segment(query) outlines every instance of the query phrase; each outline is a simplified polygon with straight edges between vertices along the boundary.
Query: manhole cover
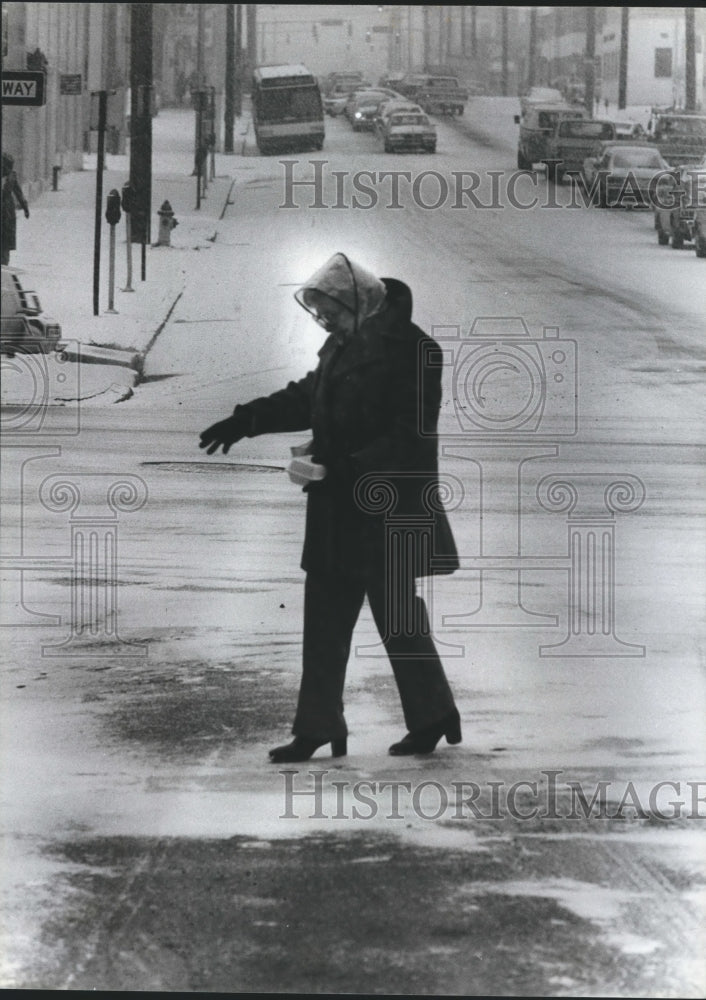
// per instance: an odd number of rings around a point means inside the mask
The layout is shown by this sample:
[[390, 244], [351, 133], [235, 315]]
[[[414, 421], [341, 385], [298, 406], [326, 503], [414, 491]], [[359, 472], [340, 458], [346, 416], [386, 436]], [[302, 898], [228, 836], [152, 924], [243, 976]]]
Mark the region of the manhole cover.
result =
[[170, 472], [195, 473], [258, 473], [262, 472], [282, 474], [283, 467], [254, 464], [240, 463], [206, 462], [174, 461], [148, 461], [140, 464], [144, 466], [151, 467]]

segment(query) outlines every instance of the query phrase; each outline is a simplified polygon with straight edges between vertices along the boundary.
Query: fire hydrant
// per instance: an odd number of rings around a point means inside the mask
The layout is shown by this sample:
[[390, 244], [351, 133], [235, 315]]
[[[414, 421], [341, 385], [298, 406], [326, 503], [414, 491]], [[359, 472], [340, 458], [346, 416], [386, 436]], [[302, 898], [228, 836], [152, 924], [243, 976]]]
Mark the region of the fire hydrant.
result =
[[168, 200], [165, 200], [158, 211], [159, 223], [158, 246], [171, 246], [170, 241], [171, 231], [176, 227], [178, 223], [174, 216], [174, 212]]

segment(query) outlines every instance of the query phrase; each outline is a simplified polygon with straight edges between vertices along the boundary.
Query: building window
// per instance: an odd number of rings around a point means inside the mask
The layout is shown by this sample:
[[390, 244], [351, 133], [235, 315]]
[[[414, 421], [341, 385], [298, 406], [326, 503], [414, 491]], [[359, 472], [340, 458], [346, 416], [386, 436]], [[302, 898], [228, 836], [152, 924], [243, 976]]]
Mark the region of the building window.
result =
[[671, 47], [655, 48], [654, 76], [657, 78], [667, 78], [672, 76], [672, 51]]

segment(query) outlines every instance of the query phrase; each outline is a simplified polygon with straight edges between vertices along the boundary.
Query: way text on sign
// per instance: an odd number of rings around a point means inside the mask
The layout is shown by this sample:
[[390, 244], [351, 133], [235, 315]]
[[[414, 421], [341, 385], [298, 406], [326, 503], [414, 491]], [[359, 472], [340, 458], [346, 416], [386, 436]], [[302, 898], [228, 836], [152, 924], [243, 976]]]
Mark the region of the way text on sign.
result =
[[2, 105], [31, 106], [43, 106], [45, 102], [45, 74], [37, 71], [8, 71], [2, 73]]

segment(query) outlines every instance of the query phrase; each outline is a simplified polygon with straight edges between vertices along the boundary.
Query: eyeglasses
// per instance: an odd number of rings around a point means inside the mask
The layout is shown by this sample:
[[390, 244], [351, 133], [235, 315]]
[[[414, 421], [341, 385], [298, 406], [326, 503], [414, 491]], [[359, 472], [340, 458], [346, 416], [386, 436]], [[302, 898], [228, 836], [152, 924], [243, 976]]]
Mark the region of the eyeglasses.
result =
[[332, 310], [312, 310], [312, 316], [318, 324], [327, 330], [340, 324], [341, 320], [345, 320], [353, 316], [352, 311], [344, 307]]

